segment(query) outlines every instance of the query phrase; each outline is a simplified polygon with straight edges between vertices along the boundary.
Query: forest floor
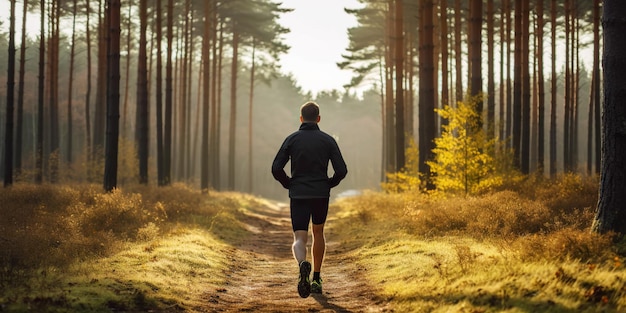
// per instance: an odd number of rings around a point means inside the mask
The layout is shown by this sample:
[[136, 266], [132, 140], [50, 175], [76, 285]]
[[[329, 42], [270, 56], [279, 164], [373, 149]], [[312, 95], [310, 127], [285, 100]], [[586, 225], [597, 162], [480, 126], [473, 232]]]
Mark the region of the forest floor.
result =
[[224, 286], [213, 290], [207, 290], [205, 294], [207, 306], [206, 310], [210, 312], [227, 312], [231, 311], [244, 312], [386, 312], [391, 311], [377, 295], [374, 286], [369, 285], [363, 276], [364, 269], [358, 266], [345, 251], [341, 244], [333, 240], [332, 219], [327, 230], [327, 250], [322, 272], [324, 283], [322, 294], [314, 294], [304, 299], [297, 294], [298, 267], [291, 253], [292, 236], [288, 205], [268, 202], [264, 205], [248, 209], [242, 220], [252, 235], [229, 251], [229, 259], [233, 262], [226, 271], [227, 280]]
[[288, 204], [234, 192], [214, 192], [207, 195], [180, 185], [163, 188], [141, 187], [104, 194], [92, 186], [58, 186], [20, 185], [0, 191], [0, 202], [8, 208], [0, 211], [0, 312], [411, 312], [514, 312], [626, 312], [626, 241], [615, 243], [612, 237], [590, 233], [588, 229], [597, 188], [569, 188], [561, 183], [530, 199], [509, 191], [479, 197], [437, 198], [416, 194], [387, 194], [371, 192], [331, 202], [326, 228], [327, 251], [322, 271], [325, 292], [302, 299], [297, 292], [298, 268], [291, 252], [292, 236]]

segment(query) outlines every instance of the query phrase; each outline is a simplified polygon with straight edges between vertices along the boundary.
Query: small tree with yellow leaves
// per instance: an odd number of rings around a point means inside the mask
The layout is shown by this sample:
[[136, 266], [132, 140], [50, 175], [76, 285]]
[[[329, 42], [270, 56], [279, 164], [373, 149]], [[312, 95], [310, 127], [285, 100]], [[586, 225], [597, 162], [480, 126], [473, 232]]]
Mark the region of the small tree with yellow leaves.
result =
[[487, 138], [486, 134], [482, 127], [481, 118], [478, 114], [476, 108], [478, 97], [462, 102], [458, 102], [456, 109], [446, 105], [444, 109], [438, 109], [437, 113], [449, 122], [443, 126], [443, 131], [441, 137], [435, 139], [434, 160], [429, 162], [433, 180], [438, 191], [453, 193], [477, 194], [502, 185], [504, 181], [504, 174], [498, 171], [499, 167], [494, 157], [496, 149], [503, 144], [496, 138]]

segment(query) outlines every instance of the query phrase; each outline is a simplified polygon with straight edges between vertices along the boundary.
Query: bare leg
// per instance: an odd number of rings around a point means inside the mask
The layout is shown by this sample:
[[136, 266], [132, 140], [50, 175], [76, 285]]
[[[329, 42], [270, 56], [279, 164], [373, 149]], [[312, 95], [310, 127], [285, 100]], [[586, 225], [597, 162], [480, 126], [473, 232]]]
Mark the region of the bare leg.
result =
[[294, 241], [292, 245], [292, 252], [294, 257], [299, 264], [306, 259], [308, 232], [304, 230], [298, 230], [294, 232]]
[[314, 272], [320, 272], [321, 270], [323, 260], [326, 246], [325, 242], [324, 229], [324, 224], [315, 225], [315, 223], [312, 227], [313, 233], [313, 245], [312, 249], [313, 263]]

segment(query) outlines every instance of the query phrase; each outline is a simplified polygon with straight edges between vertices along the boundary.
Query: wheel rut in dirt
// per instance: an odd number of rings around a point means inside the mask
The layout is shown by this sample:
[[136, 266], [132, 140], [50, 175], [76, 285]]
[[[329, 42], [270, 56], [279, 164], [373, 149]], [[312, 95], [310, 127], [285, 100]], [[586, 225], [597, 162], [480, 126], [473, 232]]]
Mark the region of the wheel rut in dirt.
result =
[[[324, 282], [324, 290], [322, 294], [314, 294], [304, 299], [299, 297], [297, 290], [298, 267], [290, 252], [293, 238], [288, 205], [268, 202], [248, 210], [243, 221], [252, 233], [249, 239], [243, 243], [232, 248], [228, 252], [231, 265], [225, 274], [227, 283], [214, 290], [208, 290], [204, 295], [206, 307], [199, 310], [205, 312], [387, 312], [391, 311], [376, 294], [371, 286], [361, 279], [363, 270], [342, 253], [338, 252], [342, 250], [338, 243], [334, 242], [327, 228], [327, 249], [322, 271]], [[308, 246], [308, 259], [310, 259], [310, 236]]]

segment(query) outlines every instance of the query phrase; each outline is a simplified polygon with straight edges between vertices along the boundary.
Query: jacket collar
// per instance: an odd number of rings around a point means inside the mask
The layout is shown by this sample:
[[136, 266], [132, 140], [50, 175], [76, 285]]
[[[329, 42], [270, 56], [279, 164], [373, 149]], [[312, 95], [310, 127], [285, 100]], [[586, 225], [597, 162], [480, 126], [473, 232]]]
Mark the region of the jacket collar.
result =
[[299, 129], [300, 130], [320, 130], [318, 124], [313, 122], [305, 122], [303, 123], [302, 123]]

